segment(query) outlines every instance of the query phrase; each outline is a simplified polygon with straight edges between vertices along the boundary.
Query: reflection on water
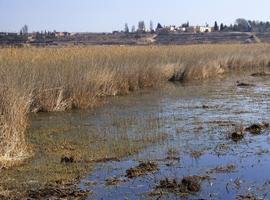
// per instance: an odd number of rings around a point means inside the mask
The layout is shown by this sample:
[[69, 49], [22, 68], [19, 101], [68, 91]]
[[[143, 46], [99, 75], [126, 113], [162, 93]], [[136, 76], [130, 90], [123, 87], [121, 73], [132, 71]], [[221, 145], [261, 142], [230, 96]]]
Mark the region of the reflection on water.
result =
[[[88, 199], [154, 199], [158, 198], [165, 199], [179, 199], [177, 195], [168, 193], [161, 196], [149, 196], [161, 179], [168, 178], [180, 179], [184, 176], [195, 175], [209, 175], [212, 179], [203, 182], [200, 192], [185, 198], [188, 199], [232, 199], [239, 195], [255, 194], [259, 197], [270, 198], [270, 171], [268, 170], [270, 162], [269, 151], [269, 129], [264, 130], [261, 135], [246, 134], [244, 139], [236, 143], [229, 138], [229, 133], [239, 126], [247, 126], [253, 123], [266, 121], [270, 122], [269, 110], [270, 100], [270, 81], [266, 78], [247, 78], [255, 83], [256, 87], [237, 87], [235, 78], [209, 81], [204, 83], [174, 84], [167, 84], [163, 89], [156, 91], [145, 91], [126, 97], [115, 97], [105, 106], [97, 110], [94, 116], [90, 114], [88, 123], [98, 127], [111, 126], [117, 132], [125, 128], [129, 137], [135, 137], [142, 132], [150, 134], [165, 133], [169, 136], [162, 141], [155, 143], [136, 155], [128, 157], [118, 162], [114, 161], [96, 165], [95, 170], [81, 181], [81, 187], [94, 191]], [[126, 170], [137, 165], [141, 160], [148, 161], [155, 161], [159, 168], [158, 172], [152, 173], [132, 179], [125, 178]], [[209, 173], [213, 168], [235, 164], [236, 168], [233, 172], [220, 173], [216, 172]], [[116, 185], [106, 187], [106, 179], [114, 177], [126, 180]], [[168, 152], [173, 150], [180, 159], [168, 160]], [[131, 122], [124, 127], [116, 123], [120, 119]], [[108, 116], [104, 113], [115, 113]], [[89, 186], [89, 182], [94, 183]]]

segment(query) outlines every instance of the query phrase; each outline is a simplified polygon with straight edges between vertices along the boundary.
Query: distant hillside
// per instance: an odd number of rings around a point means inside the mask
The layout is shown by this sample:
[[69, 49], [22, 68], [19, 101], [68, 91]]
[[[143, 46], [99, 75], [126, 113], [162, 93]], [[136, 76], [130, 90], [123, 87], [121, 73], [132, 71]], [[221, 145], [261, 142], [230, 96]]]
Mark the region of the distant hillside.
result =
[[[176, 44], [174, 45], [181, 44], [205, 44], [209, 43], [213, 44], [217, 43], [254, 43], [258, 42], [255, 36], [250, 33], [240, 32], [234, 32], [230, 33], [224, 32], [215, 32], [211, 33], [190, 33], [172, 34], [158, 35], [155, 39], [155, 43], [158, 44]], [[269, 37], [270, 39], [270, 33], [269, 35], [268, 33]]]
[[21, 36], [0, 36], [0, 46], [4, 46], [17, 45], [21, 46], [25, 45], [38, 46], [53, 46], [80, 45], [175, 45], [198, 44], [208, 44], [245, 43], [270, 43], [270, 33], [261, 33], [239, 32], [213, 32], [211, 33], [178, 33], [156, 34], [149, 34], [151, 33], [143, 34], [130, 34], [120, 33], [116, 34], [88, 33], [79, 33], [63, 37], [47, 38], [36, 39], [30, 36], [31, 40]]

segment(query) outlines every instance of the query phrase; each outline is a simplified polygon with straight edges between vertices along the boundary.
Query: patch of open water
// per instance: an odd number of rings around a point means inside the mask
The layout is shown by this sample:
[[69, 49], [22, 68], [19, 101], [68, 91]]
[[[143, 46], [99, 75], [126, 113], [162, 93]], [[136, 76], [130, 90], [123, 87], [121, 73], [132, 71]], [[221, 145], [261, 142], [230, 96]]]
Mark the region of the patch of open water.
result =
[[[232, 199], [239, 195], [253, 194], [266, 199], [270, 198], [270, 159], [269, 130], [265, 129], [260, 135], [246, 134], [243, 140], [236, 143], [229, 138], [229, 134], [238, 126], [248, 126], [253, 123], [264, 122], [270, 122], [269, 108], [270, 104], [270, 81], [267, 77], [263, 78], [257, 77], [251, 80], [257, 85], [253, 87], [237, 87], [236, 80], [247, 78], [231, 78], [200, 82], [195, 82], [183, 84], [166, 84], [163, 89], [141, 91], [130, 95], [111, 98], [107, 104], [93, 112], [77, 111], [66, 114], [49, 114], [39, 115], [32, 127], [37, 128], [47, 123], [50, 128], [59, 124], [59, 119], [63, 120], [63, 124], [72, 123], [74, 127], [70, 133], [72, 138], [76, 132], [84, 127], [102, 132], [109, 128], [108, 133], [104, 133], [104, 137], [108, 134], [127, 133], [128, 137], [135, 139], [150, 135], [164, 133], [168, 135], [167, 139], [153, 144], [136, 155], [127, 157], [119, 162], [114, 161], [97, 164], [94, 170], [81, 181], [80, 188], [89, 189], [93, 192], [88, 199], [172, 199]], [[160, 196], [151, 196], [160, 180], [167, 178], [179, 179], [191, 175], [209, 175], [212, 179], [203, 182], [200, 192], [184, 197], [171, 193], [167, 193]], [[131, 179], [125, 178], [126, 170], [138, 165], [140, 161], [153, 161], [157, 163], [159, 168], [157, 172]], [[235, 165], [236, 170], [226, 173], [208, 172], [212, 169], [228, 165]], [[118, 178], [124, 181], [116, 185], [107, 186], [105, 180], [112, 177]], [[166, 159], [169, 151], [173, 151], [179, 159], [170, 160]], [[192, 156], [193, 152], [200, 152], [197, 157]], [[89, 186], [89, 182], [96, 183]]]
[[[160, 124], [148, 130], [152, 135], [156, 132], [162, 132], [168, 135], [167, 139], [152, 145], [136, 155], [128, 157], [118, 162], [108, 162], [96, 165], [95, 170], [81, 181], [81, 188], [94, 191], [88, 199], [176, 199], [183, 198], [176, 194], [169, 193], [158, 196], [148, 195], [154, 191], [159, 181], [165, 178], [173, 178], [180, 179], [185, 176], [194, 175], [209, 175], [212, 179], [203, 182], [201, 191], [184, 199], [232, 199], [239, 195], [255, 194], [257, 197], [270, 198], [270, 173], [269, 169], [270, 163], [270, 140], [268, 128], [260, 135], [246, 134], [244, 139], [236, 143], [229, 138], [229, 133], [233, 131], [235, 126], [247, 126], [253, 123], [265, 121], [270, 122], [269, 108], [270, 104], [270, 80], [266, 78], [253, 78], [257, 86], [253, 87], [237, 87], [235, 78], [229, 78], [220, 80], [214, 80], [201, 83], [177, 84], [169, 84], [160, 90], [156, 91], [138, 93], [127, 97], [116, 97], [105, 106], [97, 110], [96, 115], [89, 115], [89, 123], [93, 123], [97, 126], [104, 126], [113, 123], [114, 117], [105, 117], [104, 113], [113, 113], [116, 118], [143, 118], [137, 123], [128, 128], [128, 133], [130, 137], [136, 136], [136, 132], [147, 123], [157, 120]], [[125, 178], [126, 170], [139, 164], [142, 161], [155, 161], [158, 165], [159, 171], [132, 179]], [[230, 164], [236, 165], [235, 171], [224, 173], [208, 173], [210, 169]], [[106, 179], [111, 177], [120, 178], [126, 180], [116, 185], [106, 186]], [[178, 153], [179, 160], [166, 160], [167, 153], [170, 149]], [[196, 159], [191, 155], [195, 151], [202, 153]], [[85, 183], [91, 181], [97, 183], [88, 187]]]

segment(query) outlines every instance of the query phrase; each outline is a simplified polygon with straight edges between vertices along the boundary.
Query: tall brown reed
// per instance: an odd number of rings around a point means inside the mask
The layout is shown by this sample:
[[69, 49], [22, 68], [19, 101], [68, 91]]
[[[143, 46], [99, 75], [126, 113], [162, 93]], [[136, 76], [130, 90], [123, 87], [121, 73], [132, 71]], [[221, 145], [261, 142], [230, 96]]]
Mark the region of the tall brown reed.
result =
[[170, 79], [177, 80], [203, 79], [217, 76], [232, 70], [256, 69], [270, 65], [270, 45], [263, 44], [255, 45], [202, 45], [180, 46], [105, 46], [50, 48], [6, 48], [0, 49], [0, 82], [1, 90], [0, 105], [2, 116], [1, 120], [0, 149], [0, 157], [5, 158], [23, 158], [29, 151], [25, 135], [29, 124], [28, 113], [38, 111], [63, 111], [74, 108], [90, 108], [98, 105], [103, 96], [127, 94], [131, 91], [146, 87], [152, 87], [161, 84]]

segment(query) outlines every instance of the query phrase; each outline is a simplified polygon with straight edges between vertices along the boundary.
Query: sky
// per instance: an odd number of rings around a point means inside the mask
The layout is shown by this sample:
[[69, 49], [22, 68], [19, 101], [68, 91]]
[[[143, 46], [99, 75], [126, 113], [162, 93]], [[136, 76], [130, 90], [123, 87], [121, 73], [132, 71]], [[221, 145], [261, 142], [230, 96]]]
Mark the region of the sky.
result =
[[24, 24], [28, 25], [30, 31], [52, 30], [74, 32], [110, 32], [114, 30], [123, 30], [125, 22], [130, 26], [138, 24], [138, 21], [144, 20], [148, 27], [151, 19], [155, 25], [158, 21], [163, 25], [180, 25], [188, 20], [193, 25], [204, 25], [207, 23], [213, 25], [214, 21], [223, 22], [226, 24], [234, 23], [235, 19], [242, 18], [266, 21], [270, 20], [270, 0], [179, 0], [0, 0], [0, 31], [18, 32]]

